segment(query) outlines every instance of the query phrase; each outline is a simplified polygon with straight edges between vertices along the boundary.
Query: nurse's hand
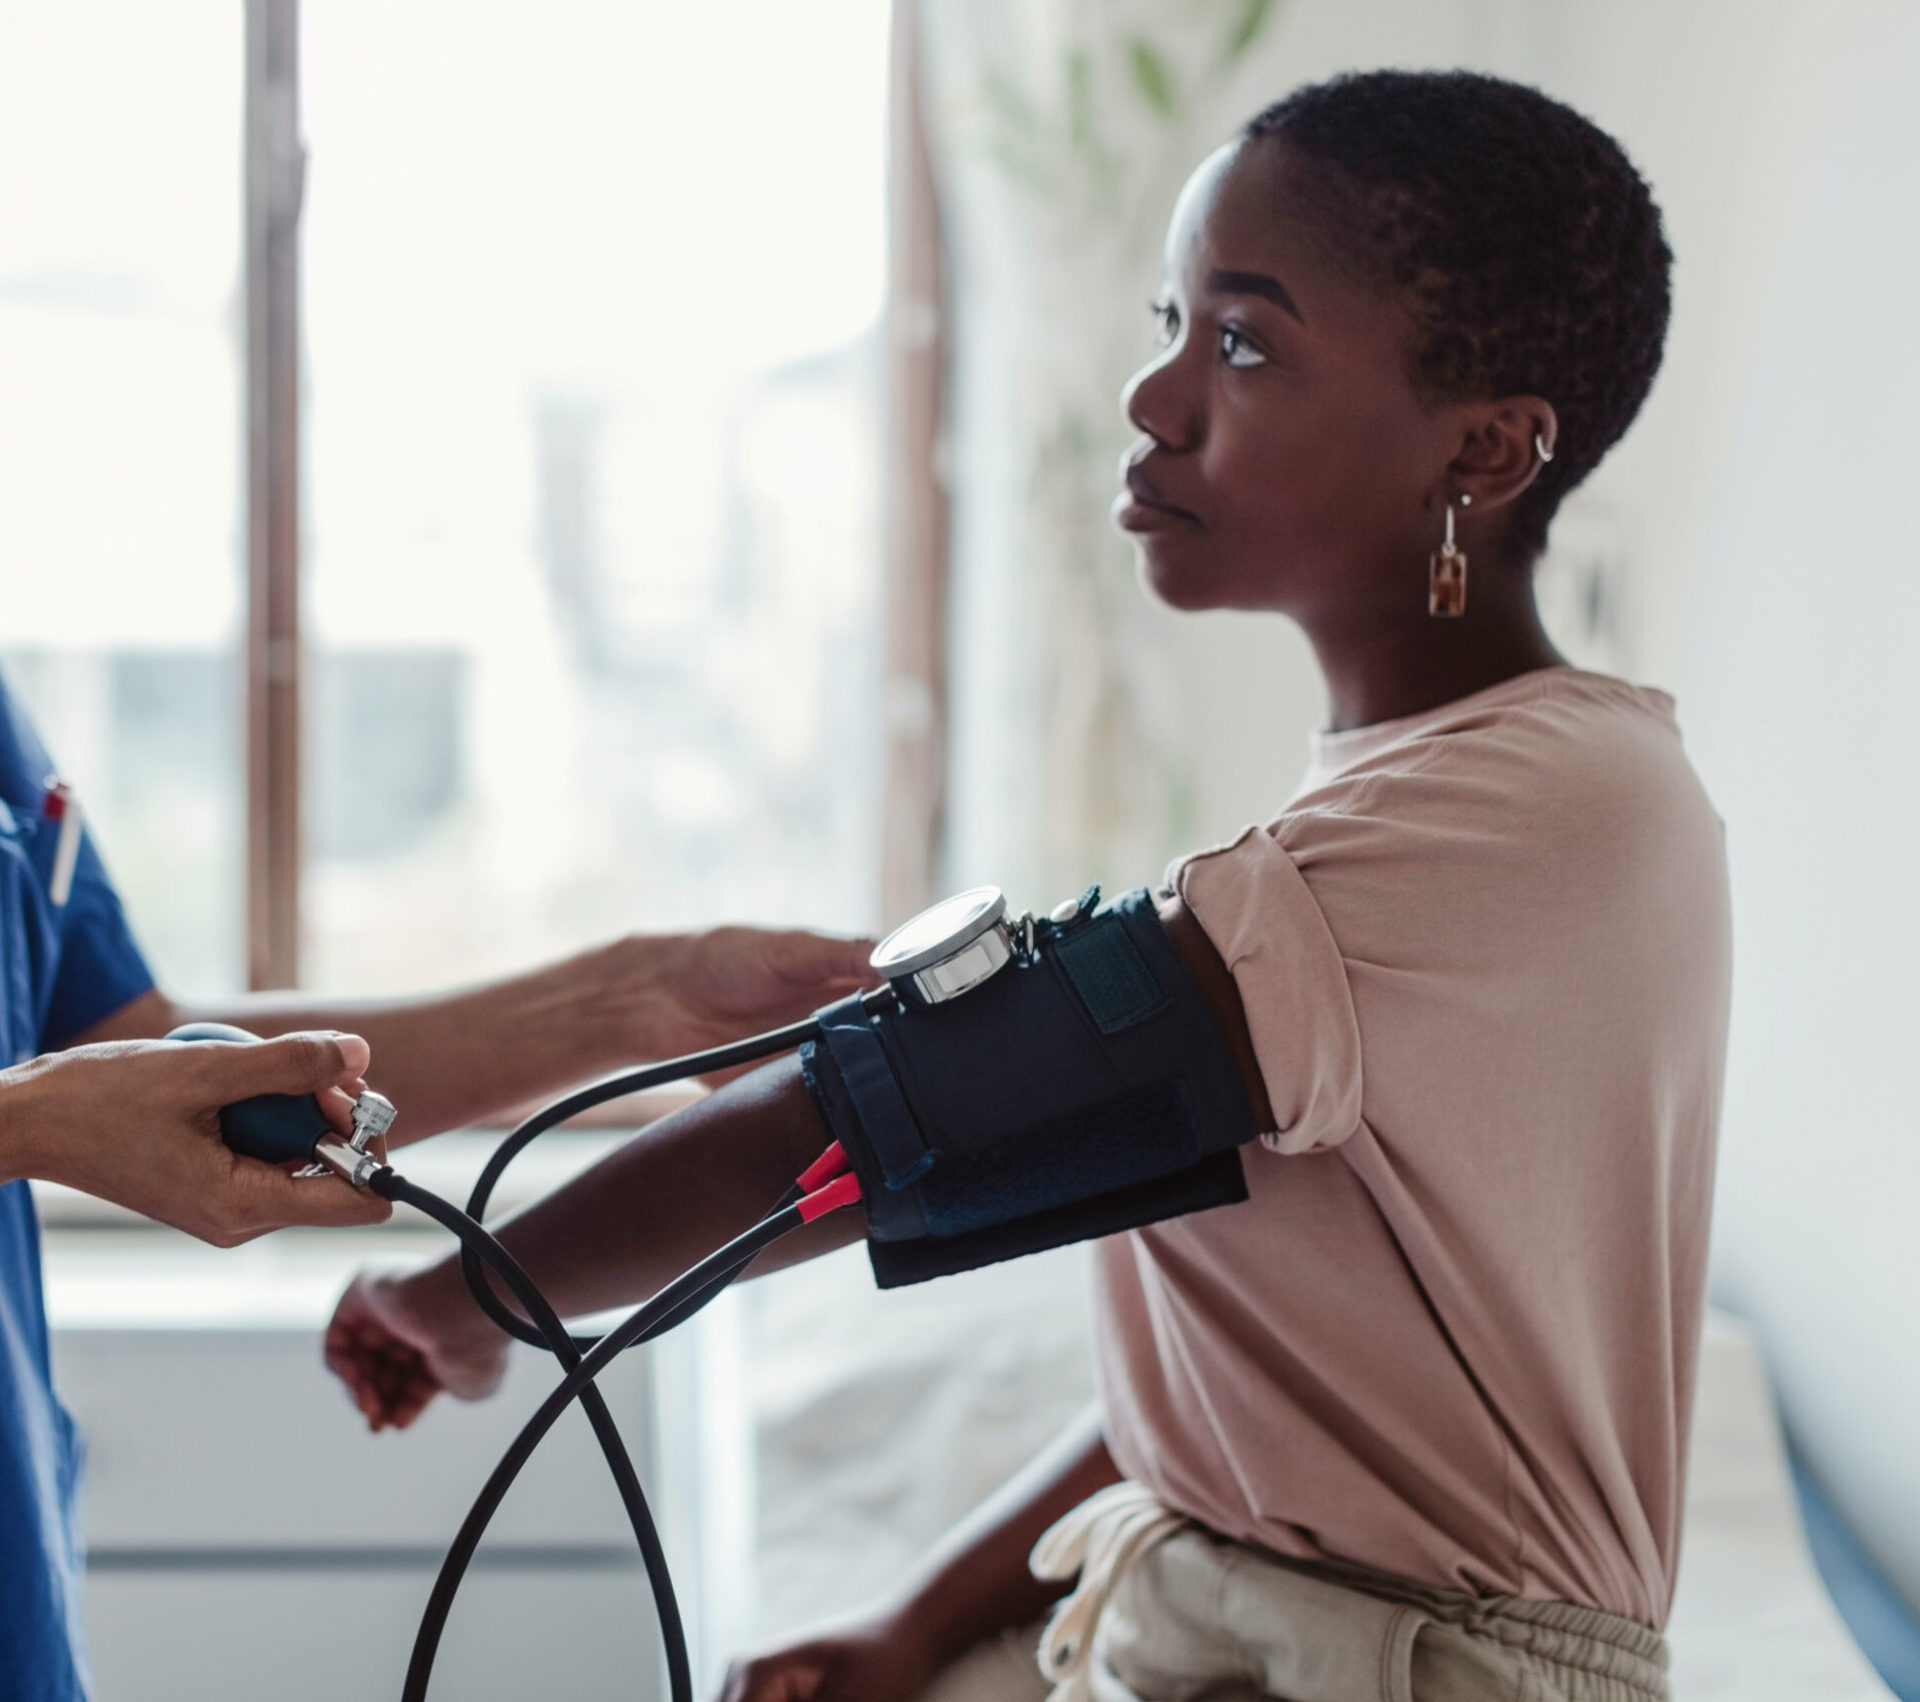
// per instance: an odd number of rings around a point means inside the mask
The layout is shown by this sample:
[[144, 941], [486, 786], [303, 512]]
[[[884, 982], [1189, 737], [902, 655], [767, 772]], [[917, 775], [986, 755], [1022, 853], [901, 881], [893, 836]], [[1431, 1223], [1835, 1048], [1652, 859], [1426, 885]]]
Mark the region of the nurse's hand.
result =
[[869, 961], [874, 942], [798, 931], [727, 925], [687, 935], [633, 936], [625, 944], [638, 975], [656, 994], [635, 1015], [628, 1051], [638, 1057], [672, 1057], [703, 1050], [802, 1019], [820, 1008], [878, 983]]
[[344, 1139], [351, 1134], [351, 1098], [370, 1059], [367, 1044], [357, 1036], [329, 1033], [291, 1034], [245, 1047], [213, 1042], [118, 1041], [74, 1048], [0, 1071], [0, 1179], [28, 1177], [72, 1186], [225, 1248], [277, 1229], [297, 1225], [329, 1227], [379, 1223], [391, 1214], [388, 1202], [333, 1175], [297, 1178], [283, 1168], [236, 1154], [219, 1137], [218, 1112], [225, 1105], [262, 1093], [315, 1094]]
[[462, 1399], [477, 1400], [494, 1392], [506, 1372], [509, 1340], [465, 1297], [438, 1316], [414, 1291], [418, 1283], [405, 1277], [370, 1274], [357, 1277], [340, 1301], [324, 1338], [324, 1362], [341, 1379], [372, 1431], [409, 1426], [436, 1394], [444, 1390]]

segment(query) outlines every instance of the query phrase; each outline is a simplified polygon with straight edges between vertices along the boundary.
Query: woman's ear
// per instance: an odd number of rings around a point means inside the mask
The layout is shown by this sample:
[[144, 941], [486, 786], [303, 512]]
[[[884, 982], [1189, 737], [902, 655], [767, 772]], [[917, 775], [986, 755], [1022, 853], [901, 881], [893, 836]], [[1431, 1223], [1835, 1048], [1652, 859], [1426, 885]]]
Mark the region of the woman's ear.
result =
[[1465, 437], [1447, 473], [1454, 491], [1471, 498], [1471, 507], [1477, 512], [1494, 510], [1512, 502], [1529, 487], [1554, 452], [1558, 434], [1558, 418], [1552, 405], [1540, 397], [1512, 396], [1474, 405], [1468, 413]]

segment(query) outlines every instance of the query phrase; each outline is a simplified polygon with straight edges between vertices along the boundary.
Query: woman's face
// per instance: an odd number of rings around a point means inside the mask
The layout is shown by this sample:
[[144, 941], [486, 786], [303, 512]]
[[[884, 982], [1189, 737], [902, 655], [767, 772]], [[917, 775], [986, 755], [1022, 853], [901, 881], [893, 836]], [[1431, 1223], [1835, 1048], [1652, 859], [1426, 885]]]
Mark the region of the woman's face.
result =
[[1446, 471], [1461, 443], [1461, 421], [1417, 395], [1408, 377], [1412, 321], [1402, 306], [1349, 273], [1299, 207], [1299, 174], [1310, 169], [1269, 140], [1224, 147], [1201, 166], [1182, 192], [1169, 230], [1159, 320], [1163, 351], [1131, 380], [1122, 399], [1129, 419], [1143, 434], [1127, 452], [1114, 519], [1138, 544], [1144, 578], [1156, 595], [1173, 607], [1278, 610], [1305, 621], [1365, 624], [1402, 605], [1424, 609], [1426, 558], [1437, 543]]

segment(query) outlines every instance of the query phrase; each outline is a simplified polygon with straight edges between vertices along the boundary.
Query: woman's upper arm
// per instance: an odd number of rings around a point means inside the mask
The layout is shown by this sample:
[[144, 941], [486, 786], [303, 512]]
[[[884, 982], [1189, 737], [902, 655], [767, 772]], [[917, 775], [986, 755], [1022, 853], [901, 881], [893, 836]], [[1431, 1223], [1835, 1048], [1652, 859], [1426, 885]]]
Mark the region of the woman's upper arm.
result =
[[1177, 892], [1161, 894], [1157, 900], [1158, 914], [1173, 946], [1194, 979], [1225, 1036], [1239, 1068], [1242, 1083], [1259, 1129], [1264, 1132], [1276, 1127], [1266, 1086], [1256, 1055], [1240, 995], [1230, 969], [1183, 898]]

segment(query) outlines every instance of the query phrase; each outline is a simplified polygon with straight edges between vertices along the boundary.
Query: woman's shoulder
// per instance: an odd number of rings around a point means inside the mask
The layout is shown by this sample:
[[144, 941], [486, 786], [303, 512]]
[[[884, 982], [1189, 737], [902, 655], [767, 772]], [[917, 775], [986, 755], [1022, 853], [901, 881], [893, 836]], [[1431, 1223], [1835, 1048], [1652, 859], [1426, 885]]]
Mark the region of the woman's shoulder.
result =
[[1685, 754], [1673, 697], [1661, 690], [1586, 670], [1555, 668], [1530, 672], [1450, 704], [1380, 727], [1320, 737], [1307, 778], [1273, 825], [1280, 832], [1330, 816], [1351, 816], [1391, 825], [1397, 815], [1460, 812], [1473, 819], [1492, 811], [1510, 831], [1567, 818], [1587, 822], [1659, 807], [1712, 816], [1706, 796]]
[[1673, 739], [1679, 737], [1675, 701], [1667, 692], [1610, 675], [1566, 666], [1530, 670], [1468, 695], [1407, 716], [1346, 731], [1321, 733], [1315, 737], [1308, 783], [1408, 767], [1442, 754], [1466, 761], [1521, 741], [1589, 744], [1631, 731]]
[[1693, 849], [1705, 874], [1724, 856], [1722, 828], [1682, 745], [1674, 702], [1667, 693], [1600, 674], [1560, 667], [1532, 673], [1400, 722], [1320, 738], [1304, 784], [1276, 817], [1197, 857], [1235, 861], [1267, 847], [1284, 852], [1317, 888], [1328, 878], [1375, 887], [1417, 874], [1422, 882], [1442, 881], [1449, 866], [1496, 891], [1543, 879], [1554, 882], [1581, 868], [1638, 866]]

